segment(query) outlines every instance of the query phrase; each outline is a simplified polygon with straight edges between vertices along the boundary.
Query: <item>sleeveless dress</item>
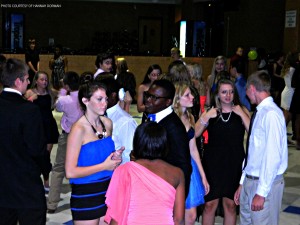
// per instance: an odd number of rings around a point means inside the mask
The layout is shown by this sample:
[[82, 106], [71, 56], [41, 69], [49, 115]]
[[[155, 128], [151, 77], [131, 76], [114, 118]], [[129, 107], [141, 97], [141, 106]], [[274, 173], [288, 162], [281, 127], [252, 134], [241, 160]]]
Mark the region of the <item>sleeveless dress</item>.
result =
[[[277, 77], [272, 74], [271, 77], [271, 87], [275, 90], [280, 92], [284, 89], [285, 85], [284, 80], [281, 78]], [[282, 66], [276, 62], [274, 63], [277, 65], [275, 73], [280, 75], [281, 74]]]
[[44, 128], [44, 132], [47, 142], [47, 144], [51, 144], [58, 143], [58, 141], [59, 133], [57, 124], [53, 116], [52, 111], [51, 105], [52, 105], [51, 101], [51, 97], [50, 94], [45, 94], [47, 95], [38, 95], [38, 98], [32, 102], [38, 106], [42, 115], [43, 124]]
[[104, 220], [109, 224], [112, 218], [117, 221], [119, 225], [174, 225], [173, 215], [173, 211], [176, 195], [176, 189], [169, 183], [159, 176], [138, 163], [131, 161], [119, 166], [115, 171], [111, 180], [106, 196], [106, 202], [108, 209]]
[[226, 197], [233, 200], [234, 194], [239, 185], [239, 181], [242, 173], [242, 163], [245, 156], [244, 147], [243, 145], [245, 129], [241, 119], [238, 115], [233, 112], [231, 113], [221, 113], [225, 121], [230, 116], [228, 122], [223, 122], [220, 117], [210, 119], [208, 128], [209, 140], [207, 147], [204, 152], [202, 161], [204, 169], [208, 182], [210, 185], [210, 192], [205, 197], [205, 202], [224, 197]]
[[[73, 220], [90, 220], [99, 218], [105, 215], [107, 208], [105, 202], [105, 196], [113, 171], [104, 170], [84, 177], [76, 178], [71, 178], [70, 182], [72, 189], [70, 204]], [[111, 137], [109, 137], [87, 143], [81, 146], [77, 166], [82, 167], [94, 165], [102, 163], [115, 149], [114, 143]]]
[[[191, 158], [192, 171], [191, 176], [189, 191], [189, 193], [186, 199], [185, 208], [187, 209], [198, 206], [205, 203], [204, 199], [205, 193], [205, 189], [203, 185], [201, 176], [197, 165], [195, 161]], [[194, 137], [195, 133], [194, 129], [192, 128], [191, 127], [187, 133], [190, 141], [193, 137]]]
[[63, 77], [65, 72], [65, 66], [63, 58], [63, 56], [59, 56], [58, 58], [54, 60], [53, 69], [51, 79], [52, 77], [52, 84], [54, 88], [58, 89], [59, 87], [59, 81], [64, 78]]
[[292, 67], [291, 66], [287, 74], [284, 76], [285, 86], [281, 94], [281, 108], [286, 109], [284, 110], [289, 110], [293, 96], [294, 92], [294, 88], [291, 87], [291, 83], [292, 79], [295, 69]]

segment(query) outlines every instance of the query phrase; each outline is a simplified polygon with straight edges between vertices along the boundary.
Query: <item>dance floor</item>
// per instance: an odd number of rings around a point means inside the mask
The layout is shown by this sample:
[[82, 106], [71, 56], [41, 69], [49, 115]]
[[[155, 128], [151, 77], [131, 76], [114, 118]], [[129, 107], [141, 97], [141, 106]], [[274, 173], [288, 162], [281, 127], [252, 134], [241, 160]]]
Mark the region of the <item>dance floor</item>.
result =
[[[300, 225], [300, 151], [296, 150], [295, 146], [289, 146], [289, 163], [288, 168], [285, 174], [284, 173], [286, 185], [284, 192], [282, 204], [282, 211], [280, 214], [280, 225]], [[67, 179], [64, 179], [61, 196], [61, 200], [57, 209], [56, 213], [52, 214], [47, 214], [47, 225], [72, 225], [72, 219], [70, 209], [70, 187]], [[130, 114], [136, 119], [139, 125], [141, 119], [141, 115], [136, 111], [136, 105], [132, 105], [130, 110]], [[54, 145], [51, 155], [52, 162], [54, 162], [57, 148], [57, 145]], [[60, 129], [60, 123], [61, 113], [53, 112]], [[219, 216], [216, 219], [215, 224], [223, 224], [223, 218]], [[288, 129], [289, 133], [291, 131], [291, 127], [289, 125]], [[200, 225], [202, 223], [196, 222], [196, 225]]]

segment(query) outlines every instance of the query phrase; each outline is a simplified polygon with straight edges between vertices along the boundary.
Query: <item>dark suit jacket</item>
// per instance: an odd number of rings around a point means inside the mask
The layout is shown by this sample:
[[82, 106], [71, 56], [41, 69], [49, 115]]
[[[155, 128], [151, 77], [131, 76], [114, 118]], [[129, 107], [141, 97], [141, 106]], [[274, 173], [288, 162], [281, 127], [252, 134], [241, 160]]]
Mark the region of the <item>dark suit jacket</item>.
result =
[[182, 122], [175, 112], [173, 112], [160, 121], [159, 124], [165, 128], [167, 132], [167, 136], [169, 144], [169, 151], [167, 156], [165, 160], [169, 163], [182, 169], [184, 173], [185, 179], [185, 188], [186, 196], [188, 195], [190, 182], [190, 178], [192, 170], [191, 163], [191, 159], [189, 147], [189, 141], [186, 130]]
[[41, 173], [45, 174], [49, 173], [51, 169], [50, 158], [46, 148], [46, 141], [44, 136], [42, 119], [39, 108], [32, 103], [23, 99], [19, 94], [3, 91], [0, 96], [0, 182], [0, 207], [11, 208], [33, 208], [46, 209], [46, 204], [45, 193], [41, 177]]

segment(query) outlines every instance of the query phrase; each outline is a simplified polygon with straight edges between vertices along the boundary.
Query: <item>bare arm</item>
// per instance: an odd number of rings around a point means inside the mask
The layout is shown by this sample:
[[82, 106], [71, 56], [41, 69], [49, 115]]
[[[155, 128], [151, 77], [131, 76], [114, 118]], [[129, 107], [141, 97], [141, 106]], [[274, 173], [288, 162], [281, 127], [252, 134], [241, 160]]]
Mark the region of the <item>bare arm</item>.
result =
[[248, 132], [249, 128], [250, 120], [251, 117], [249, 111], [244, 107], [238, 106], [240, 105], [236, 105], [232, 107], [233, 112], [234, 112], [241, 117], [243, 123], [247, 132]]
[[49, 64], [50, 71], [51, 70], [53, 70], [54, 59], [52, 59], [54, 58], [50, 59]]
[[206, 96], [206, 101], [205, 105], [208, 106], [210, 106], [211, 97], [210, 94], [210, 89], [207, 83], [208, 82], [205, 82]]
[[[195, 126], [195, 136], [196, 138], [200, 136], [206, 128], [207, 126], [210, 119], [210, 118], [214, 118], [217, 117], [218, 113], [218, 109], [213, 107], [208, 111], [203, 113], [196, 123]], [[207, 125], [205, 125], [206, 123]]]
[[132, 102], [132, 97], [129, 92], [130, 91], [126, 91], [124, 101], [124, 109], [128, 114], [130, 111], [130, 106]]
[[145, 90], [146, 90], [144, 85], [140, 85], [138, 89], [137, 104], [137, 109], [139, 113], [144, 112], [145, 110], [145, 106], [143, 100], [143, 94]]
[[180, 176], [179, 183], [176, 189], [176, 192], [175, 201], [173, 213], [174, 223], [176, 225], [184, 225], [185, 206], [185, 184], [183, 172], [180, 169]]
[[273, 65], [273, 75], [276, 77], [282, 78], [281, 75], [276, 73], [277, 65], [275, 62]]
[[234, 201], [236, 205], [239, 205], [240, 203], [240, 193], [242, 188], [242, 184], [241, 186], [240, 184], [234, 195]]
[[68, 70], [68, 61], [67, 57], [64, 57], [64, 69], [66, 73]]
[[24, 96], [27, 100], [32, 102], [38, 98], [36, 97], [38, 97], [36, 93], [35, 93], [30, 89], [28, 89], [25, 94]]
[[118, 225], [117, 221], [116, 221], [113, 219], [112, 218], [109, 225]]
[[66, 177], [69, 178], [75, 178], [87, 176], [103, 170], [112, 170], [122, 161], [120, 160], [112, 160], [111, 158], [113, 154], [112, 152], [109, 156], [108, 156], [104, 162], [91, 166], [82, 167], [78, 167], [77, 164], [80, 151], [83, 141], [84, 135], [85, 137], [85, 132], [82, 126], [77, 123], [75, 123], [72, 128], [70, 133], [68, 137], [67, 145], [66, 160], [65, 166], [66, 172]]
[[35, 69], [30, 60], [28, 63], [28, 65], [33, 72], [34, 70], [35, 74], [37, 72], [39, 67], [39, 62], [37, 65], [37, 70]]
[[196, 163], [201, 176], [202, 182], [204, 186], [205, 190], [205, 194], [208, 194], [210, 189], [210, 187], [205, 174], [200, 158], [199, 152], [196, 144], [196, 140], [194, 136], [193, 140], [192, 138], [189, 143], [190, 151], [191, 156]]

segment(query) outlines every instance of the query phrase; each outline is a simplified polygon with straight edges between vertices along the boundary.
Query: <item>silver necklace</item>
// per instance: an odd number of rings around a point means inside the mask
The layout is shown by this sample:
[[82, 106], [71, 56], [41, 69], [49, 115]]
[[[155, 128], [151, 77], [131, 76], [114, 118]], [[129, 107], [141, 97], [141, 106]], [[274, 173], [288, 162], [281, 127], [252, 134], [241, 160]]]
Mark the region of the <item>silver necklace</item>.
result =
[[226, 122], [224, 123], [228, 122], [231, 116], [232, 111], [231, 111], [227, 119], [225, 120], [222, 115], [222, 114], [221, 112], [220, 116], [223, 122]]

